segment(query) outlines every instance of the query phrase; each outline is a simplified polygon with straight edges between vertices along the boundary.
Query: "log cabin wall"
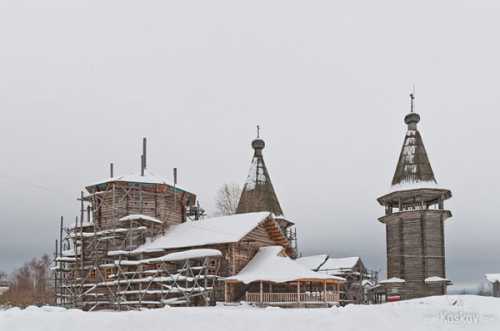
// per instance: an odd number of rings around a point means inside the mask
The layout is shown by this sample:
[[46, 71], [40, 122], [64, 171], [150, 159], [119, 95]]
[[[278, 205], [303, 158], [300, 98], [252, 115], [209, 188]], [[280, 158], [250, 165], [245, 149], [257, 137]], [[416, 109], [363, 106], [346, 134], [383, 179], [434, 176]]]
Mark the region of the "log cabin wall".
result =
[[132, 214], [142, 214], [154, 217], [162, 221], [166, 226], [181, 223], [185, 221], [185, 207], [194, 205], [196, 199], [196, 195], [175, 188], [175, 195], [174, 192], [174, 187], [164, 184], [145, 184], [126, 182], [114, 182], [101, 185], [91, 190], [90, 199], [94, 222], [99, 227], [105, 229], [115, 226], [115, 222], [122, 217]]
[[402, 290], [406, 298], [412, 298], [433, 295], [445, 294], [446, 290], [444, 286], [429, 285], [424, 282], [426, 278], [435, 276], [446, 278], [445, 269], [444, 234], [443, 228], [446, 211], [436, 210], [422, 210], [398, 213], [386, 218], [387, 250], [387, 258], [388, 278], [396, 277], [407, 280]]

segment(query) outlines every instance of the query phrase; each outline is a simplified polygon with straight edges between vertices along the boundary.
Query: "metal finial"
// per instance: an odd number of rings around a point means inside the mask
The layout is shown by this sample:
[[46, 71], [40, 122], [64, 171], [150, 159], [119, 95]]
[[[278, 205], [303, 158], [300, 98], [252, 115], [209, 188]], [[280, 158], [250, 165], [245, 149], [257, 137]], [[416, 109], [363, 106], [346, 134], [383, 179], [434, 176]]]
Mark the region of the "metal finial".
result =
[[413, 85], [413, 88], [411, 93], [410, 94], [411, 109], [411, 113], [415, 112], [414, 111], [414, 107], [415, 91], [415, 85]]
[[257, 127], [257, 138], [260, 138], [260, 126], [259, 125], [255, 126]]

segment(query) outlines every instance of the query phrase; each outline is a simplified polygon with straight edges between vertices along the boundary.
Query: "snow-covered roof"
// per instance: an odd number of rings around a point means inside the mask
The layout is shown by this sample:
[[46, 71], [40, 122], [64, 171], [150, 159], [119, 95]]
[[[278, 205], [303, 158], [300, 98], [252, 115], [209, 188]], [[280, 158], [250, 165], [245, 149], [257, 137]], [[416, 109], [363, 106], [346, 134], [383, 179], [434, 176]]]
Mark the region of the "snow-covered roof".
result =
[[153, 259], [151, 260], [160, 261], [179, 261], [183, 260], [199, 258], [210, 257], [222, 256], [222, 254], [219, 250], [215, 249], [192, 249], [188, 250], [179, 252], [171, 253], [159, 258]]
[[391, 185], [391, 191], [400, 191], [407, 190], [424, 189], [424, 188], [431, 189], [442, 189], [442, 187], [435, 182], [433, 181], [405, 181], [407, 182], [398, 183], [400, 184]]
[[120, 250], [112, 250], [114, 251], [109, 251], [107, 252], [107, 256], [116, 256], [125, 255], [129, 255], [130, 251]]
[[487, 274], [485, 275], [487, 280], [492, 283], [499, 282], [500, 282], [500, 273], [497, 273], [493, 274]]
[[[113, 182], [128, 182], [148, 184], [163, 184], [173, 186], [173, 184], [167, 183], [164, 179], [157, 176], [152, 173], [146, 169], [143, 177], [141, 174], [133, 174], [118, 176], [112, 178], [108, 178], [91, 184], [86, 186], [88, 188], [108, 183]], [[176, 186], [177, 189], [188, 192], [190, 192], [180, 187]]]
[[328, 255], [324, 254], [317, 254], [319, 255], [315, 255], [297, 258], [296, 260], [297, 262], [311, 270], [316, 271], [314, 270], [319, 270], [320, 268], [325, 262], [328, 258]]
[[403, 279], [395, 277], [393, 277], [388, 279], [379, 281], [380, 284], [384, 284], [397, 283], [403, 283], [407, 282]]
[[160, 257], [140, 260], [115, 260], [113, 264], [116, 265], [123, 265], [134, 266], [144, 264], [149, 264], [163, 262], [171, 262], [209, 257], [215, 257], [222, 256], [222, 254], [219, 250], [215, 249], [191, 249], [189, 250], [167, 254]]
[[128, 221], [141, 220], [147, 221], [159, 224], [163, 224], [162, 223], [159, 219], [149, 216], [141, 214], [133, 214], [126, 216], [119, 219], [119, 221], [124, 222]]
[[316, 255], [298, 258], [297, 261], [298, 262], [306, 267], [311, 270], [316, 271], [324, 272], [332, 275], [340, 275], [348, 271], [353, 269], [360, 260], [360, 257], [354, 257], [332, 258], [325, 254]]
[[237, 242], [261, 223], [273, 215], [269, 212], [258, 212], [254, 213], [238, 214], [227, 216], [211, 218], [197, 221], [190, 221], [176, 225], [172, 225], [164, 235], [137, 248], [133, 253], [150, 252], [168, 249], [216, 244]]
[[449, 280], [448, 279], [437, 276], [433, 276], [429, 277], [424, 280], [426, 284], [427, 283], [442, 282], [449, 282]]
[[326, 271], [336, 273], [334, 272], [339, 272], [339, 273], [346, 270], [347, 269], [353, 269], [360, 259], [359, 257], [351, 257], [337, 258], [333, 258], [329, 257], [324, 264], [320, 267], [319, 271]]
[[72, 247], [71, 249], [63, 250], [62, 252], [62, 256], [68, 257], [72, 257], [75, 256], [75, 251]]
[[283, 251], [283, 247], [279, 246], [269, 246], [267, 247], [261, 247], [252, 260], [236, 275], [226, 278], [227, 281], [235, 281], [242, 282], [246, 284], [257, 281], [266, 281], [278, 283], [288, 282], [300, 280], [333, 280], [341, 282], [346, 280], [343, 278], [329, 275], [312, 271], [306, 267], [286, 256], [278, 255]]

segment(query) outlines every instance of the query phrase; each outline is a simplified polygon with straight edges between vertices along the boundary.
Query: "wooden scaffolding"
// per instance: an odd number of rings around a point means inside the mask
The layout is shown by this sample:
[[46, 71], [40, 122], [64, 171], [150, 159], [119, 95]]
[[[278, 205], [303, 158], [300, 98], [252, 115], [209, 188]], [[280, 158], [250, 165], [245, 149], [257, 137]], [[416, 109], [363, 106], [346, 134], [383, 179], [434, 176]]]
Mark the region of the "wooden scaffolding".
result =
[[111, 163], [109, 179], [86, 187], [87, 195], [82, 192], [79, 198], [80, 204], [80, 217], [76, 219], [74, 226], [64, 226], [61, 218], [59, 238], [56, 242], [54, 265], [54, 284], [57, 304], [65, 307], [89, 310], [100, 309], [114, 309], [119, 310], [146, 307], [160, 307], [166, 305], [197, 305], [209, 303], [217, 277], [219, 262], [219, 255], [213, 253], [181, 255], [176, 258], [157, 252], [135, 254], [134, 250], [148, 241], [162, 235], [170, 225], [185, 222], [191, 216], [198, 217], [202, 211], [196, 203], [196, 196], [176, 186], [176, 170], [174, 170], [174, 186], [170, 185], [146, 172], [146, 142], [144, 138], [140, 175], [116, 177]]

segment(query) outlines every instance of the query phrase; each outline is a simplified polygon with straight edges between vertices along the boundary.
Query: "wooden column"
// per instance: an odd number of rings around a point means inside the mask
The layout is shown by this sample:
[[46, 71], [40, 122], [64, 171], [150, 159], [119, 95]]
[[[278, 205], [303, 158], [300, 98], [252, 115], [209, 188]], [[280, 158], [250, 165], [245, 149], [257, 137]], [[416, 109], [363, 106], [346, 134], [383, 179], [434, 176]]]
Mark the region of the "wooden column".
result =
[[324, 300], [326, 303], [327, 299], [326, 297], [327, 291], [327, 286], [326, 279], [323, 284], [324, 286], [323, 292], [324, 294]]
[[300, 303], [300, 281], [297, 281], [297, 302]]
[[263, 303], [263, 283], [264, 282], [260, 281], [260, 302]]
[[227, 304], [228, 302], [228, 283], [226, 282], [224, 282], [224, 299]]

